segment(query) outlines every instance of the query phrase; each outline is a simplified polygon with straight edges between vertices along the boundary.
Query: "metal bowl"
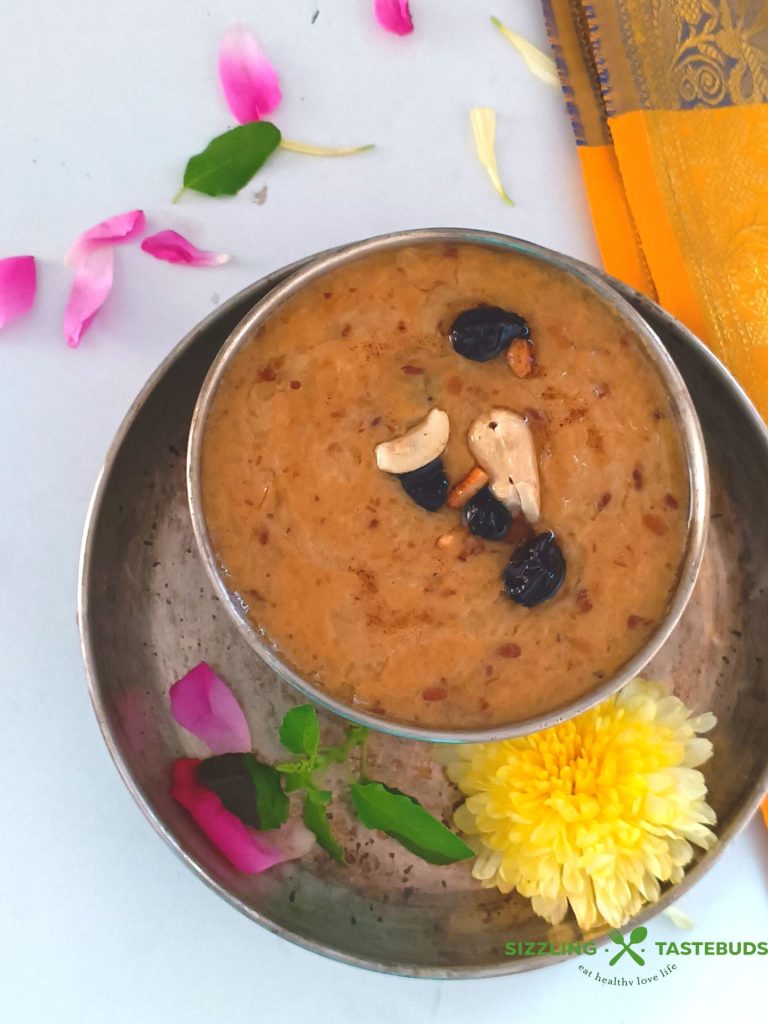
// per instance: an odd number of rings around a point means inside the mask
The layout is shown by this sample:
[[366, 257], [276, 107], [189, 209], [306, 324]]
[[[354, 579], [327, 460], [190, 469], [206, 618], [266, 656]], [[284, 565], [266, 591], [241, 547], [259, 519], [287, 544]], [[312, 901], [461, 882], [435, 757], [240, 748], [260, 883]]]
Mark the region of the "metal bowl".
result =
[[[178, 756], [205, 756], [205, 749], [172, 721], [167, 694], [173, 682], [203, 657], [228, 681], [246, 713], [256, 749], [268, 761], [278, 761], [277, 725], [298, 697], [244, 642], [213, 592], [194, 546], [185, 485], [184, 453], [194, 405], [205, 375], [231, 331], [260, 298], [298, 268], [293, 265], [260, 280], [226, 302], [184, 338], [147, 382], [119, 428], [95, 487], [83, 538], [78, 616], [92, 704], [107, 747], [126, 786], [155, 831], [203, 882], [247, 917], [276, 934], [314, 952], [369, 969], [424, 978], [484, 978], [548, 966], [562, 958], [505, 956], [506, 941], [574, 943], [584, 938], [571, 914], [556, 928], [534, 915], [529, 899], [480, 888], [464, 863], [442, 867], [425, 864], [388, 838], [364, 830], [344, 799], [334, 802], [334, 825], [352, 856], [348, 866], [337, 865], [321, 849], [255, 877], [236, 872], [170, 796], [170, 765]], [[682, 620], [647, 671], [652, 678], [665, 679], [694, 712], [714, 711], [719, 721], [712, 735], [715, 756], [704, 767], [711, 805], [718, 815], [718, 845], [706, 852], [698, 850], [681, 883], [666, 888], [659, 903], [644, 909], [627, 927], [639, 924], [679, 898], [704, 875], [755, 810], [768, 785], [768, 629], [768, 536], [764, 527], [768, 517], [768, 433], [740, 387], [701, 342], [648, 299], [612, 282], [651, 324], [683, 374], [702, 421], [713, 482], [711, 522], [702, 571]], [[368, 745], [371, 772], [415, 796], [434, 813], [449, 817], [458, 794], [431, 761], [427, 745], [378, 733]], [[321, 710], [324, 734], [332, 743], [340, 721]]]
[[[403, 737], [438, 742], [482, 742], [526, 734], [555, 725], [590, 708], [612, 694], [643, 669], [671, 634], [690, 598], [704, 552], [709, 505], [709, 481], [707, 461], [700, 425], [685, 383], [656, 333], [628, 302], [595, 273], [572, 259], [525, 241], [498, 234], [464, 229], [430, 229], [394, 233], [347, 246], [312, 261], [259, 301], [231, 334], [206, 376], [194, 413], [188, 447], [188, 490], [192, 523], [197, 545], [211, 581], [243, 637], [274, 671], [310, 700], [346, 718], [374, 729]], [[259, 330], [282, 306], [314, 280], [343, 265], [388, 250], [434, 243], [475, 245], [521, 254], [577, 279], [623, 319], [658, 372], [666, 388], [681, 433], [688, 470], [690, 498], [687, 540], [679, 576], [664, 618], [637, 653], [586, 695], [534, 717], [482, 729], [434, 729], [375, 715], [334, 698], [320, 686], [301, 675], [251, 623], [241, 597], [229, 589], [226, 575], [216, 556], [205, 521], [201, 490], [201, 455], [207, 418], [219, 387], [240, 350], [253, 342]]]

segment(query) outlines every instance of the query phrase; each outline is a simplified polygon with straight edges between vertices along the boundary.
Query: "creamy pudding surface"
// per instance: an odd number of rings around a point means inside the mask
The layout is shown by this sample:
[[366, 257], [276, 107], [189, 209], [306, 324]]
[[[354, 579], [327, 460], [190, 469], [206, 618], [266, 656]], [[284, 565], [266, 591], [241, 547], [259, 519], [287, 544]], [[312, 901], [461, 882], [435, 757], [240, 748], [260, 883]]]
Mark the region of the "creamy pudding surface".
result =
[[[444, 729], [493, 727], [548, 712], [585, 695], [638, 651], [662, 619], [678, 578], [686, 537], [690, 490], [680, 433], [660, 377], [635, 340], [631, 327], [577, 279], [525, 256], [480, 246], [427, 244], [364, 256], [318, 278], [281, 306], [232, 360], [212, 403], [202, 444], [202, 507], [213, 549], [230, 587], [246, 603], [250, 619], [288, 664], [339, 701], [393, 720]], [[452, 488], [476, 464], [466, 438], [473, 422], [500, 407], [521, 414], [532, 433], [540, 482], [540, 519], [532, 528], [518, 515], [504, 540], [487, 540], [471, 534], [456, 507], [427, 512], [407, 494], [398, 477], [377, 467], [375, 446], [400, 436], [434, 409], [446, 411], [451, 432], [442, 460]], [[461, 312], [485, 305], [516, 312], [528, 323], [536, 364], [531, 376], [516, 377], [503, 353], [484, 363], [460, 356], [448, 336]], [[512, 601], [502, 585], [503, 570], [521, 541], [553, 530], [565, 562], [565, 579], [555, 595], [530, 609]]]

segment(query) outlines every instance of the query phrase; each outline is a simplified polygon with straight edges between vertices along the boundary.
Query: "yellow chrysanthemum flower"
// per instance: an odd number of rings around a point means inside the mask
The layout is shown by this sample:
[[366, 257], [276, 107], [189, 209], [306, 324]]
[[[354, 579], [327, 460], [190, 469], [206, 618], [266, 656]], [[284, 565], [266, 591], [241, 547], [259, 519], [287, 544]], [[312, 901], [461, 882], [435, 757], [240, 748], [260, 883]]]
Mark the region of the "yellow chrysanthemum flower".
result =
[[679, 882], [693, 855], [692, 843], [707, 850], [714, 842], [715, 813], [707, 802], [704, 776], [695, 769], [712, 755], [712, 742], [699, 736], [717, 724], [711, 712], [694, 717], [681, 700], [669, 694], [664, 685], [638, 678], [600, 706], [553, 728], [521, 738], [491, 743], [440, 747], [435, 755], [467, 798], [455, 813], [455, 823], [478, 854], [472, 873], [484, 885], [507, 893], [514, 889], [531, 898], [534, 911], [554, 925], [562, 921], [570, 904], [582, 930], [604, 923], [619, 928], [647, 902], [659, 899], [661, 882]]

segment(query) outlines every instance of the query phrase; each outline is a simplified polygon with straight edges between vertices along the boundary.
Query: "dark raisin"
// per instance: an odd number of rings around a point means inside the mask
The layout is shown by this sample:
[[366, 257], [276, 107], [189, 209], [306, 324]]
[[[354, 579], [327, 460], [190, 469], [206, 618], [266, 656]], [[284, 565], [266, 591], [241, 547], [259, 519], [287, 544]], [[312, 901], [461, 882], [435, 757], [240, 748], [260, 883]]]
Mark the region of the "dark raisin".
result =
[[481, 306], [463, 312], [456, 318], [451, 328], [449, 337], [455, 351], [459, 354], [473, 361], [484, 362], [494, 358], [516, 338], [529, 338], [529, 326], [524, 319], [517, 314], [497, 307]]
[[564, 557], [553, 532], [548, 531], [534, 537], [516, 549], [504, 571], [503, 576], [504, 587], [510, 598], [517, 603], [530, 608], [554, 596], [560, 588], [565, 577], [566, 565]]
[[495, 498], [487, 484], [465, 504], [463, 511], [463, 517], [470, 532], [487, 540], [500, 540], [504, 538], [511, 524], [511, 516], [507, 508]]
[[437, 471], [442, 472], [444, 468], [442, 458], [438, 457], [430, 462], [414, 470], [400, 475], [401, 481], [410, 481], [417, 482], [428, 479], [433, 476]]
[[415, 470], [399, 476], [400, 483], [408, 495], [419, 505], [427, 511], [436, 511], [444, 505], [448, 494], [449, 486], [441, 457]]
[[247, 755], [239, 753], [231, 753], [211, 757], [201, 762], [198, 766], [195, 773], [198, 783], [217, 795], [226, 809], [246, 824], [256, 828], [260, 826], [256, 796], [253, 783], [245, 759]]

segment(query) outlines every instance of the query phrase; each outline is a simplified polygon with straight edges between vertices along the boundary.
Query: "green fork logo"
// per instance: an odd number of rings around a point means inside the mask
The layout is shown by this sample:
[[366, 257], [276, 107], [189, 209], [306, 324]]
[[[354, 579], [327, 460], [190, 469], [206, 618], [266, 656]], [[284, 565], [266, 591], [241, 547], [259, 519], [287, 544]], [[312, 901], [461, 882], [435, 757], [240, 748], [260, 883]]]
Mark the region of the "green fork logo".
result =
[[631, 931], [628, 943], [618, 930], [613, 930], [609, 932], [609, 936], [613, 942], [621, 947], [620, 951], [609, 961], [609, 966], [614, 966], [626, 953], [640, 966], [644, 966], [645, 962], [641, 955], [635, 950], [631, 948], [644, 941], [648, 934], [647, 929], [643, 926], [637, 926]]

